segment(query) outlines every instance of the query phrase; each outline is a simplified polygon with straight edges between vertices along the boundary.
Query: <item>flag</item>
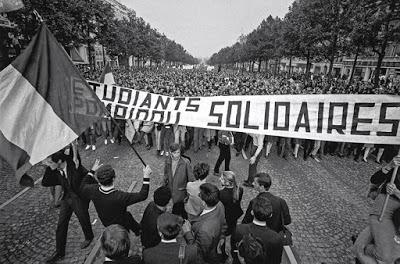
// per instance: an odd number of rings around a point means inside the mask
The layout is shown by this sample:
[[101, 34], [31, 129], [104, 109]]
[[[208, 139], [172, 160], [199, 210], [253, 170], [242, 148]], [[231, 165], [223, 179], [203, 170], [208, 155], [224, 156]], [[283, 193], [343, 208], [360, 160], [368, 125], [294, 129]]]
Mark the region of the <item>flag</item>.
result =
[[100, 77], [100, 83], [111, 84], [115, 84], [114, 78], [112, 73], [111, 68], [109, 64], [109, 62], [107, 62]]
[[24, 7], [22, 0], [0, 0], [0, 13], [2, 13], [14, 11], [20, 9]]
[[0, 154], [11, 166], [16, 172], [17, 181], [23, 184], [21, 177], [30, 167], [66, 146], [75, 139], [88, 127], [104, 115], [106, 111], [104, 106], [82, 77], [63, 48], [57, 41], [43, 22], [39, 30], [23, 53], [13, 62], [0, 72]]

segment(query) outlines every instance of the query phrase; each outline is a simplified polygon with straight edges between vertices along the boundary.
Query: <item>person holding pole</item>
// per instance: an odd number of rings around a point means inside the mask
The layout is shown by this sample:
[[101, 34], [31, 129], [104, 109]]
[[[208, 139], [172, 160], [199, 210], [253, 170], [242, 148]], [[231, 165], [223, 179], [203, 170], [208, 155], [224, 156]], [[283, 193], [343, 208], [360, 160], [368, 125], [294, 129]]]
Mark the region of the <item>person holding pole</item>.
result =
[[375, 202], [369, 217], [369, 226], [361, 232], [356, 241], [354, 249], [359, 263], [367, 264], [370, 263], [386, 264], [393, 263], [395, 259], [400, 258], [400, 246], [394, 240], [396, 233], [395, 227], [392, 218], [394, 212], [400, 208], [400, 174], [398, 168], [400, 164], [400, 152], [393, 160], [372, 176], [370, 181], [373, 186], [376, 186], [377, 193], [373, 198]]

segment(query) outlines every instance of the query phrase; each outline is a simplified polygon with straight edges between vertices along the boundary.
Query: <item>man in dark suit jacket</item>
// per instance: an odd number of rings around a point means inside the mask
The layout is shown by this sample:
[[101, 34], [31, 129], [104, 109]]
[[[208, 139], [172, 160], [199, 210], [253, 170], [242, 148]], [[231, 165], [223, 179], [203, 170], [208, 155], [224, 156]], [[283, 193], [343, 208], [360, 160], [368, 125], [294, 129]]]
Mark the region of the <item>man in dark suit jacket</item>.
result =
[[167, 186], [162, 186], [155, 190], [153, 195], [154, 201], [150, 202], [144, 211], [143, 216], [141, 222], [142, 231], [141, 238], [142, 246], [145, 248], [150, 248], [155, 246], [159, 244], [161, 240], [157, 227], [157, 221], [158, 217], [166, 211], [166, 207], [169, 202], [171, 198], [171, 194]]
[[205, 183], [200, 186], [200, 197], [205, 203], [205, 208], [198, 218], [192, 219], [192, 231], [194, 235], [195, 243], [199, 252], [199, 263], [204, 263], [215, 264], [220, 263], [221, 260], [217, 252], [225, 242], [226, 223], [225, 216], [224, 207], [219, 200], [219, 191], [217, 187], [209, 183]]
[[[291, 218], [287, 204], [285, 200], [277, 196], [276, 196], [269, 192], [270, 187], [272, 183], [271, 178], [267, 173], [261, 173], [256, 174], [254, 182], [255, 189], [261, 193], [266, 193], [266, 194], [271, 202], [273, 211], [271, 218], [267, 219], [267, 226], [273, 230], [279, 233], [282, 229], [283, 225], [289, 225], [291, 222]], [[251, 213], [253, 200], [251, 200], [247, 209], [244, 217], [242, 221], [243, 224], [251, 223], [253, 220], [253, 216]], [[282, 221], [282, 215], [283, 217], [283, 224]]]
[[[82, 194], [88, 199], [92, 200], [96, 209], [98, 216], [105, 227], [115, 224], [118, 224], [124, 227], [128, 230], [132, 230], [137, 236], [140, 235], [140, 225], [127, 210], [127, 207], [138, 202], [143, 201], [147, 198], [149, 190], [149, 178], [152, 172], [149, 166], [143, 167], [143, 184], [139, 193], [131, 193], [118, 190], [114, 188], [115, 170], [109, 165], [100, 166], [99, 160], [96, 160], [91, 171], [85, 177], [82, 182], [81, 189]], [[99, 184], [92, 184], [94, 175], [96, 175]]]
[[187, 218], [187, 214], [184, 208], [184, 200], [186, 196], [186, 189], [187, 183], [195, 180], [193, 175], [193, 171], [188, 160], [182, 157], [181, 156], [181, 150], [179, 144], [174, 143], [170, 145], [170, 150], [171, 156], [166, 158], [164, 170], [164, 182], [166, 186], [168, 186], [171, 192], [173, 204], [172, 213], [181, 216], [186, 219]]
[[77, 167], [72, 157], [65, 154], [64, 149], [52, 155], [50, 159], [48, 159], [43, 163], [48, 165], [42, 180], [42, 185], [46, 187], [58, 185], [62, 186], [64, 193], [61, 202], [59, 217], [56, 233], [56, 251], [47, 261], [49, 264], [64, 257], [67, 236], [68, 226], [72, 213], [75, 213], [81, 225], [86, 240], [81, 245], [81, 249], [86, 248], [90, 244], [94, 237], [90, 221], [90, 217], [88, 211], [89, 201], [82, 196], [80, 192], [80, 185], [83, 178], [87, 173], [87, 171], [80, 163]]
[[168, 213], [163, 213], [158, 217], [157, 222], [158, 229], [161, 237], [161, 241], [157, 246], [143, 250], [143, 259], [145, 264], [175, 264], [179, 263], [186, 264], [193, 264], [197, 263], [197, 248], [193, 244], [194, 240], [190, 230], [190, 223], [185, 222], [183, 230], [186, 242], [178, 242], [176, 238], [180, 232], [183, 222], [182, 218], [176, 215]]
[[[268, 198], [267, 193], [261, 193], [253, 200], [252, 207], [252, 211], [254, 215], [254, 219], [252, 223], [246, 224], [242, 224], [237, 226], [235, 233], [232, 238], [232, 244], [234, 244], [240, 249], [241, 247], [237, 244], [240, 244], [245, 235], [251, 233], [252, 236], [256, 238], [262, 243], [264, 252], [263, 256], [263, 260], [256, 263], [280, 264], [282, 255], [283, 247], [283, 243], [282, 238], [279, 234], [268, 227], [266, 221], [271, 215], [272, 211], [272, 206], [271, 202]], [[246, 259], [247, 256], [242, 256]]]

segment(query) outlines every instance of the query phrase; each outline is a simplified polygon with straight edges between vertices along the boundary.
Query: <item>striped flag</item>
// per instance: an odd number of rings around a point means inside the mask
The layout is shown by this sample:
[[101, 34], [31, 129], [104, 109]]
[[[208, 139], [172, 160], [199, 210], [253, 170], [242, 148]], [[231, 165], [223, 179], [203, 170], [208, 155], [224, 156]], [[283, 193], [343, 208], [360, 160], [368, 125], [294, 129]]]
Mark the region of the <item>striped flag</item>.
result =
[[55, 152], [63, 148], [75, 139], [88, 127], [104, 115], [106, 111], [104, 106], [82, 77], [71, 61], [68, 55], [63, 48], [57, 41], [43, 22], [38, 32], [21, 55], [0, 73], [0, 155], [15, 169], [18, 182], [24, 185], [24, 174], [32, 165], [36, 164]]
[[14, 11], [20, 9], [24, 7], [22, 0], [0, 0], [0, 13], [2, 13]]
[[115, 84], [114, 78], [112, 73], [111, 68], [109, 64], [109, 62], [107, 62], [100, 77], [100, 83], [111, 84]]

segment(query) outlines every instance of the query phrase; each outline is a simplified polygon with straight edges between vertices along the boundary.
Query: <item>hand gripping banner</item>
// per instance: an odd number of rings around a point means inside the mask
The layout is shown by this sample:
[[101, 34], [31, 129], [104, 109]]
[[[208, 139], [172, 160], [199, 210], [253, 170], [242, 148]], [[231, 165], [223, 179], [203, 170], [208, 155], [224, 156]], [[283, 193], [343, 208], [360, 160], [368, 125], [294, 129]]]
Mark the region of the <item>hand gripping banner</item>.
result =
[[166, 123], [220, 130], [226, 130], [293, 138], [302, 138], [318, 140], [363, 143], [386, 144], [400, 144], [399, 124], [400, 118], [400, 96], [394, 95], [364, 95], [342, 94], [294, 95], [224, 96], [208, 97], [170, 97], [118, 86], [97, 83], [89, 81], [89, 84], [103, 103], [111, 106], [111, 113], [116, 118]]

